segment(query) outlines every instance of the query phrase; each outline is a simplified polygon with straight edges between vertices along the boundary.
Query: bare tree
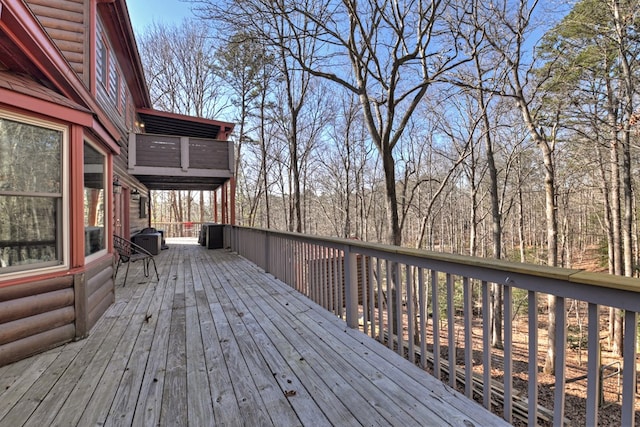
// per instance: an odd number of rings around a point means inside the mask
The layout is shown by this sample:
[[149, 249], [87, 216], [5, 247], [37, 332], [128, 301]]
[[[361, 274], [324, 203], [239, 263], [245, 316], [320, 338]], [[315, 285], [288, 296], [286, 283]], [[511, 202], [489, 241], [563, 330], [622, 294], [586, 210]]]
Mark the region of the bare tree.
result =
[[[502, 2], [483, 4], [483, 12], [494, 25], [484, 27], [485, 40], [490, 45], [501, 62], [506, 65], [505, 76], [507, 86], [500, 94], [513, 100], [520, 111], [530, 137], [540, 150], [545, 173], [544, 179], [547, 240], [547, 266], [557, 266], [558, 260], [557, 248], [558, 240], [557, 212], [554, 153], [556, 144], [557, 127], [551, 124], [548, 130], [543, 127], [545, 123], [537, 113], [537, 91], [542, 85], [533, 78], [533, 69], [531, 63], [527, 64], [526, 36], [532, 29], [533, 14], [538, 2], [531, 3], [525, 0], [512, 1], [504, 0]], [[548, 295], [548, 350], [544, 368], [546, 373], [555, 373], [555, 311], [556, 297]]]
[[[219, 74], [213, 65], [216, 54], [209, 31], [205, 26], [197, 25], [191, 20], [185, 20], [180, 25], [170, 26], [152, 24], [139, 37], [141, 57], [144, 65], [145, 75], [154, 108], [170, 112], [207, 118], [218, 118], [228, 106]], [[192, 197], [189, 190], [186, 195], [188, 214], [186, 218], [182, 211], [182, 203], [173, 204], [178, 221], [191, 221], [191, 205]], [[182, 196], [173, 194], [171, 198], [175, 201]], [[204, 200], [204, 194], [200, 193], [200, 199]]]
[[[225, 11], [235, 20], [248, 27], [261, 29], [265, 41], [295, 60], [299, 68], [313, 75], [331, 80], [359, 98], [371, 139], [380, 152], [384, 171], [390, 243], [400, 245], [402, 240], [396, 193], [394, 147], [400, 139], [408, 121], [431, 85], [443, 74], [460, 63], [462, 56], [455, 39], [454, 25], [449, 26], [445, 16], [456, 16], [451, 5], [444, 1], [420, 1], [405, 5], [376, 1], [357, 2], [346, 0], [339, 2], [322, 1], [306, 2], [291, 1], [267, 2], [246, 0], [236, 2]], [[316, 50], [314, 56], [303, 46], [310, 40], [314, 40]]]
[[154, 107], [165, 111], [207, 118], [218, 118], [228, 106], [226, 99], [222, 92], [224, 86], [220, 84], [221, 80], [213, 64], [216, 53], [210, 34], [206, 26], [198, 25], [192, 20], [185, 20], [179, 25], [174, 26], [154, 24], [145, 29], [139, 37], [140, 53], [144, 65], [145, 75]]

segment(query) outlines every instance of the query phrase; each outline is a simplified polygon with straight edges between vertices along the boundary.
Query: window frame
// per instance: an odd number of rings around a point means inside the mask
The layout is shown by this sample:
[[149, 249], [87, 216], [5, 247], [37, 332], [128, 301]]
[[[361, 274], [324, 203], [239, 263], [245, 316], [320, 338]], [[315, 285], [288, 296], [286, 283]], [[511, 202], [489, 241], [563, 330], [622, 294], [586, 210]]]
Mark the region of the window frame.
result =
[[[96, 252], [91, 254], [85, 255], [85, 262], [86, 264], [107, 254], [108, 250], [108, 238], [111, 234], [110, 229], [110, 220], [109, 205], [111, 196], [108, 190], [109, 189], [108, 182], [109, 179], [107, 171], [108, 157], [108, 153], [100, 147], [100, 146], [89, 139], [85, 138], [83, 145], [83, 158], [84, 156], [84, 148], [85, 144], [89, 145], [101, 155], [103, 156], [104, 164], [103, 180], [104, 198], [104, 227], [103, 238], [104, 248], [103, 248]], [[83, 204], [84, 202], [84, 173], [83, 175]], [[84, 159], [83, 161], [83, 172], [84, 170]], [[86, 253], [86, 247], [83, 253]], [[86, 239], [82, 239], [86, 242]]]
[[[56, 243], [60, 250], [60, 258], [56, 261], [44, 262], [12, 267], [5, 272], [0, 271], [0, 282], [12, 279], [68, 270], [70, 265], [70, 236], [71, 232], [70, 221], [70, 208], [69, 204], [70, 192], [69, 186], [70, 178], [70, 162], [69, 158], [70, 136], [69, 126], [23, 114], [16, 113], [0, 109], [0, 118], [28, 125], [40, 127], [61, 133], [61, 171], [60, 196], [51, 198], [56, 200], [60, 210], [59, 229], [56, 236]], [[21, 197], [40, 196], [40, 193], [26, 192], [4, 192], [0, 191], [0, 195], [5, 195]], [[50, 264], [55, 262], [55, 266]]]
[[[101, 85], [105, 96], [121, 116], [124, 116], [126, 109], [124, 103], [128, 97], [128, 91], [124, 77], [112, 47], [108, 39], [101, 20], [97, 18], [96, 37], [96, 56], [95, 61], [96, 73], [95, 77], [97, 84]], [[98, 59], [102, 59], [101, 63]]]

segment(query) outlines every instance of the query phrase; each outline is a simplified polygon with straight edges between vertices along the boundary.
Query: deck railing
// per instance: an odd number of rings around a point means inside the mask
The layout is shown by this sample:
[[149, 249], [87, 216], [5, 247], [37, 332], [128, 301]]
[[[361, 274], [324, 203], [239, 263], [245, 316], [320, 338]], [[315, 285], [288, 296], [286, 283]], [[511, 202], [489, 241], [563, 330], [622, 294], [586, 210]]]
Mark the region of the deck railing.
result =
[[[622, 311], [624, 318], [623, 358], [619, 361], [621, 381], [620, 425], [633, 426], [636, 418], [637, 346], [638, 312], [640, 308], [640, 280], [603, 274], [424, 251], [336, 238], [323, 238], [291, 233], [229, 226], [225, 228], [225, 245], [345, 320], [349, 327], [360, 329], [455, 387], [461, 388], [468, 397], [478, 399], [489, 410], [499, 402], [505, 419], [511, 423], [516, 416], [533, 426], [544, 420], [560, 425], [565, 424], [565, 403], [568, 393], [567, 384], [576, 380], [587, 381], [583, 418], [588, 426], [598, 424], [599, 410], [603, 403], [602, 382], [607, 378], [600, 359], [603, 328], [601, 309], [609, 306]], [[539, 316], [545, 307], [543, 294], [556, 296], [556, 329], [555, 380], [552, 405], [539, 406], [539, 369], [545, 353], [546, 341], [539, 324]], [[584, 306], [587, 355], [586, 374], [581, 378], [567, 378], [567, 311], [570, 303]], [[490, 310], [493, 284], [499, 284], [504, 294], [503, 314], [504, 350], [491, 348]], [[515, 311], [526, 311], [525, 331], [529, 342], [514, 345]], [[527, 375], [520, 390], [514, 387], [514, 357], [524, 353]], [[492, 377], [492, 364], [504, 374]]]
[[136, 174], [146, 174], [157, 173], [157, 167], [165, 171], [183, 175], [188, 172], [213, 170], [222, 171], [231, 171], [233, 167], [233, 142], [229, 141], [150, 134], [139, 134], [131, 133], [129, 139], [128, 164], [129, 170]]

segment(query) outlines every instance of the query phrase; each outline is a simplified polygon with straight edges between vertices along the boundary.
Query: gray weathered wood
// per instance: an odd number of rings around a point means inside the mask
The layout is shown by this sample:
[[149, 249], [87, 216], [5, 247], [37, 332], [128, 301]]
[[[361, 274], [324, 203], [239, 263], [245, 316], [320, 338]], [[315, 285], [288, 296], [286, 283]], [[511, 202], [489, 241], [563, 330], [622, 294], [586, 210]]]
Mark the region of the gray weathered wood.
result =
[[85, 339], [0, 369], [0, 425], [97, 425], [116, 426], [139, 425], [279, 425], [470, 425], [505, 425], [501, 420], [447, 387], [369, 336], [347, 327], [344, 321], [249, 262], [225, 250], [208, 250], [198, 245], [172, 245], [158, 256], [161, 278], [157, 284], [136, 271], [130, 271], [134, 279], [122, 288], [122, 277], [116, 285], [116, 303], [110, 307]]

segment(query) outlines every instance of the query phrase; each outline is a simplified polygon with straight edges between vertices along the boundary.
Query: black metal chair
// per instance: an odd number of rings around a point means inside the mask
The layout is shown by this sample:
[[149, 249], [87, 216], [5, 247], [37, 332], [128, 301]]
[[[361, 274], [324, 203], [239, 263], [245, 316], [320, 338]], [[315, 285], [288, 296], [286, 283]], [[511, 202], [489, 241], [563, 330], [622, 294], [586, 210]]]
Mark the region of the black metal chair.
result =
[[159, 280], [159, 276], [154, 258], [154, 256], [148, 251], [142, 247], [132, 242], [114, 234], [114, 248], [118, 256], [118, 261], [116, 269], [116, 277], [120, 265], [126, 263], [127, 267], [123, 284], [124, 287], [128, 276], [129, 264], [141, 260], [142, 260], [144, 276], [149, 278], [150, 272], [149, 267], [152, 262], [158, 280]]

